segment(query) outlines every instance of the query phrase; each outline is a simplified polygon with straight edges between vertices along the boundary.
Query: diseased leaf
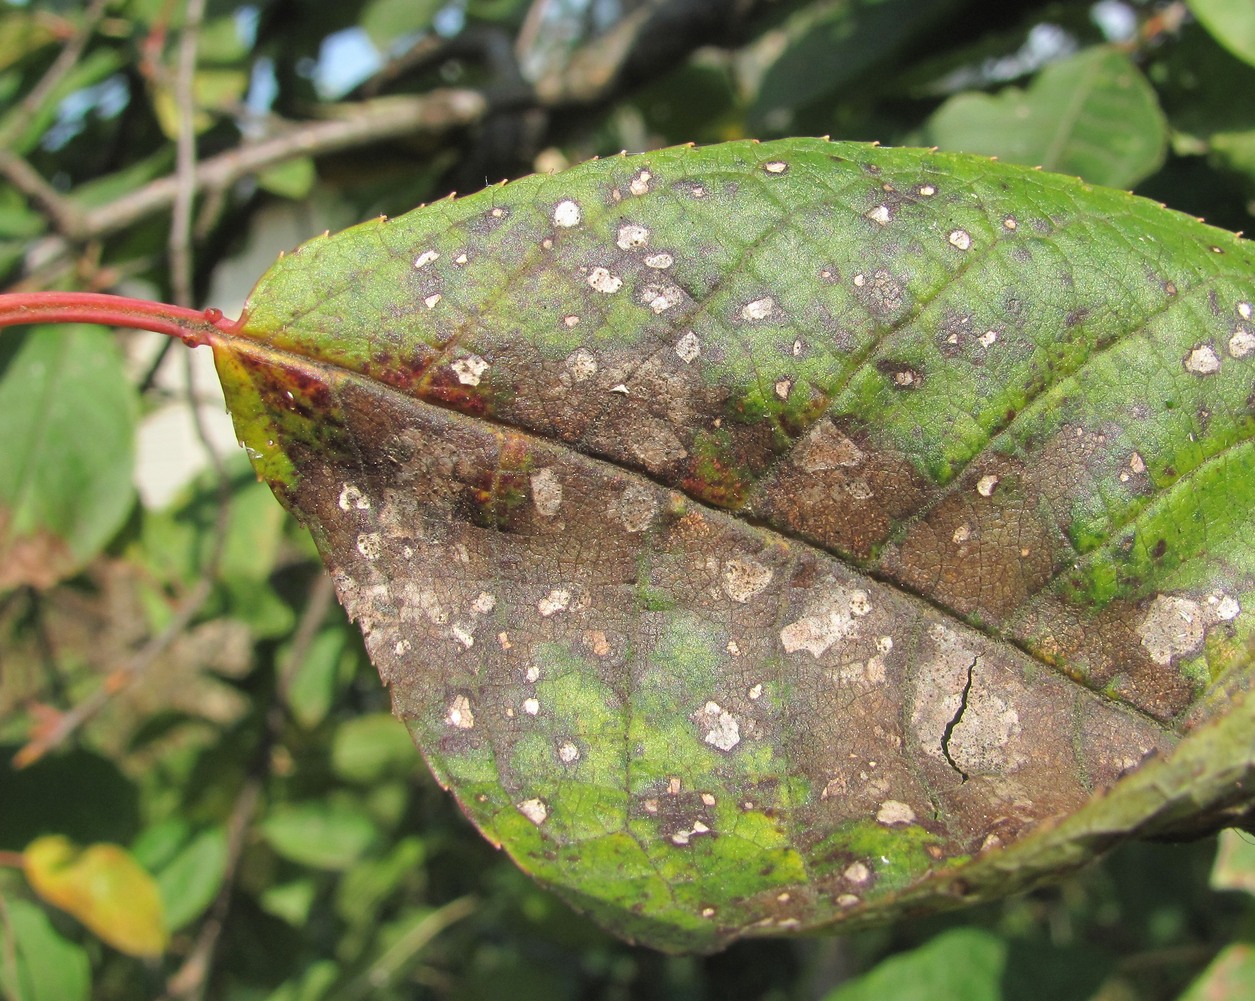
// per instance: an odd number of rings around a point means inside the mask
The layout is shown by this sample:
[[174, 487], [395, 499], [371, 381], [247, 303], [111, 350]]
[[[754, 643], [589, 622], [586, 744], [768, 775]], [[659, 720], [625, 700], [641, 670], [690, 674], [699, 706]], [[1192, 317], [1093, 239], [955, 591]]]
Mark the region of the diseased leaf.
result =
[[995, 95], [969, 92], [950, 98], [930, 119], [925, 129], [931, 141], [948, 150], [992, 155], [1012, 162], [1075, 174], [1093, 183], [1129, 188], [1155, 171], [1162, 162], [1167, 142], [1167, 127], [1154, 89], [1127, 55], [1114, 48], [1095, 47], [1044, 68], [1026, 90], [1009, 86]]
[[100, 332], [81, 327], [68, 330], [35, 329], [24, 338], [7, 338], [0, 346], [0, 422], [5, 442], [0, 451], [0, 590], [20, 585], [48, 587], [81, 568], [116, 533], [134, 501], [133, 469], [136, 399], [122, 375], [120, 359], [110, 340]]
[[1252, 819], [1255, 725], [1249, 654], [1253, 623], [1255, 251], [1249, 243], [1118, 191], [962, 156], [794, 139], [664, 151], [586, 164], [312, 241], [278, 263], [256, 288], [240, 326], [210, 334], [239, 432], [259, 473], [310, 527], [401, 715], [433, 768], [481, 830], [538, 879], [620, 934], [672, 950], [717, 948], [740, 936], [870, 921], [1009, 893], [1080, 865], [1125, 836], [1185, 836]]

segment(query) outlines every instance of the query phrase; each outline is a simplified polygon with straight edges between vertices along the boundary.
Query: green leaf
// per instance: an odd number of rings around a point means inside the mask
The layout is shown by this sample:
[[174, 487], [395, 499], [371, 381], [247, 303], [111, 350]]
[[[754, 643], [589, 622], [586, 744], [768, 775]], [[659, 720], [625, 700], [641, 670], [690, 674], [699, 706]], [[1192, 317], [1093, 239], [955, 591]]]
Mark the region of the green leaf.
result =
[[1233, 829], [1220, 832], [1219, 848], [1211, 876], [1210, 883], [1213, 888], [1219, 890], [1240, 890], [1255, 895], [1255, 842], [1247, 835]]
[[992, 934], [973, 928], [960, 928], [942, 934], [910, 952], [894, 956], [878, 964], [874, 970], [827, 994], [823, 1001], [881, 1001], [892, 998], [896, 1001], [1002, 1001], [1001, 981], [1007, 957], [1007, 944]]
[[77, 327], [67, 330], [35, 329], [24, 337], [6, 338], [0, 345], [0, 426], [4, 427], [5, 447], [0, 450], [0, 590], [24, 584], [46, 588], [77, 571], [104, 547], [124, 521], [135, 499], [131, 480], [137, 403], [112, 342], [99, 330]]
[[1255, 251], [1250, 243], [1124, 193], [971, 157], [810, 140], [667, 150], [585, 164], [312, 241], [279, 261], [253, 291], [243, 324], [214, 347], [238, 429], [259, 473], [309, 526], [401, 716], [435, 772], [477, 825], [536, 878], [621, 935], [666, 949], [714, 949], [745, 935], [865, 923], [1002, 895], [1079, 866], [1125, 836], [1185, 836], [1251, 820], [1255, 733], [1249, 650], [1255, 627], [1255, 426], [1249, 401], [1255, 352]]
[[189, 924], [203, 913], [215, 899], [224, 879], [227, 861], [227, 842], [225, 830], [215, 827], [201, 832], [184, 845], [175, 856], [156, 872], [156, 880], [163, 904], [167, 927], [173, 932]]
[[1255, 6], [1247, 0], [1188, 0], [1188, 5], [1195, 16], [1218, 42], [1231, 52], [1251, 65], [1255, 65]]
[[1026, 90], [1011, 86], [994, 95], [966, 92], [948, 99], [925, 126], [929, 140], [945, 149], [991, 155], [1007, 161], [1075, 174], [1094, 183], [1128, 188], [1154, 172], [1163, 161], [1168, 131], [1154, 89], [1127, 56], [1114, 48], [1096, 47], [1045, 67]]
[[83, 948], [64, 939], [57, 933], [45, 912], [33, 903], [18, 899], [0, 900], [0, 940], [6, 944], [0, 951], [0, 990], [6, 998], [19, 998], [23, 1001], [87, 1001], [91, 987], [89, 958]]
[[260, 825], [263, 838], [278, 855], [299, 864], [327, 870], [342, 870], [353, 864], [376, 840], [378, 832], [359, 805], [351, 799], [332, 796], [325, 799], [298, 803], [280, 803], [271, 810]]
[[405, 774], [411, 771], [414, 763], [413, 746], [405, 731], [390, 713], [377, 713], [357, 717], [347, 721], [336, 729], [332, 745], [332, 766], [337, 776], [348, 781], [367, 784], [377, 782], [390, 774]]
[[1242, 1001], [1255, 995], [1255, 946], [1244, 943], [1235, 943], [1224, 948], [1208, 967], [1181, 997], [1178, 1001]]

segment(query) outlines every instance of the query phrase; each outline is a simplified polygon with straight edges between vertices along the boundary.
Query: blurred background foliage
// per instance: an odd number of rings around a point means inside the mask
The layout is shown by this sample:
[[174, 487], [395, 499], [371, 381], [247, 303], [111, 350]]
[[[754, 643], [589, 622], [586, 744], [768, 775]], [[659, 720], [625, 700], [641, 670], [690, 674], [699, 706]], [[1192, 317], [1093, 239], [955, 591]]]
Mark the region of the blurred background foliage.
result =
[[[202, 364], [154, 341], [87, 328], [0, 338], [0, 923], [0, 996], [7, 1001], [210, 998], [250, 1001], [443, 998], [849, 1001], [865, 998], [1098, 1000], [1255, 997], [1255, 846], [1229, 832], [1217, 843], [1129, 846], [1062, 884], [1003, 904], [842, 938], [748, 941], [713, 957], [667, 957], [611, 940], [533, 884], [475, 834], [426, 773], [338, 606], [309, 541], [247, 469]], [[0, 274], [8, 289], [67, 288], [110, 291], [234, 310], [276, 253], [317, 232], [526, 173], [675, 143], [810, 134], [979, 152], [1135, 190], [1230, 229], [1250, 228], [1255, 209], [1255, 7], [1249, 0], [1005, 2], [972, 0], [0, 0]], [[152, 877], [164, 911], [155, 957], [112, 938], [98, 898], [48, 904], [29, 845], [63, 851], [54, 834], [81, 845], [120, 844]], [[116, 870], [112, 903], [141, 897], [144, 875]]]

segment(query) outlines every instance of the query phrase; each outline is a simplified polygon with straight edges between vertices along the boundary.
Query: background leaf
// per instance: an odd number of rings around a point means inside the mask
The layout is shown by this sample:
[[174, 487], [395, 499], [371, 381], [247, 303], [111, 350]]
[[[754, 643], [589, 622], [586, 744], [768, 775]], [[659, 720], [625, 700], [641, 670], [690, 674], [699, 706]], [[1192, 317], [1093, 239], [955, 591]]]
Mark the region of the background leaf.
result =
[[889, 958], [874, 971], [826, 995], [824, 1001], [872, 1001], [876, 999], [891, 998], [906, 1001], [1002, 1001], [1001, 982], [1006, 961], [1006, 945], [996, 937], [974, 929], [958, 929], [938, 936], [927, 944], [907, 954]]
[[28, 901], [15, 899], [0, 902], [0, 934], [7, 946], [0, 951], [0, 983], [6, 996], [24, 1001], [86, 1001], [90, 994], [90, 965], [86, 950], [59, 935], [42, 909]]
[[120, 526], [135, 500], [132, 480], [136, 407], [135, 395], [122, 377], [120, 358], [110, 341], [98, 330], [75, 328], [68, 330], [37, 330], [22, 338], [6, 338], [0, 346], [0, 421], [5, 428], [6, 446], [0, 453], [0, 589], [23, 584], [47, 587], [78, 570], [106, 544]]
[[1012, 162], [1074, 174], [1098, 184], [1129, 188], [1156, 170], [1162, 162], [1167, 136], [1166, 124], [1153, 89], [1128, 57], [1114, 49], [1094, 48], [1047, 66], [1026, 90], [1010, 86], [994, 96], [969, 92], [950, 98], [930, 119], [925, 129], [929, 141], [949, 150], [988, 154]]
[[1189, 6], [1194, 15], [1204, 24], [1213, 37], [1230, 51], [1250, 64], [1255, 66], [1255, 8], [1242, 0], [1189, 0]]
[[119, 845], [95, 844], [79, 849], [61, 835], [49, 835], [35, 840], [24, 851], [24, 870], [31, 885], [42, 898], [73, 915], [103, 940], [123, 952], [138, 956], [157, 956], [166, 948], [167, 932], [159, 890], [151, 876]]

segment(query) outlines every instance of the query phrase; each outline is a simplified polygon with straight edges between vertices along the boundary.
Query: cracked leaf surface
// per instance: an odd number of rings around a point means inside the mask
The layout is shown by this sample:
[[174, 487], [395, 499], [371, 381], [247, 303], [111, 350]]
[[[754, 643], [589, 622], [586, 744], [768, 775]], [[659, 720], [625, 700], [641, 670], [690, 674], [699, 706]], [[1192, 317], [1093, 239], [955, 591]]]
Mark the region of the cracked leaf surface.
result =
[[[261, 474], [312, 530], [395, 704], [433, 769], [481, 830], [536, 877], [621, 934], [668, 949], [712, 949], [742, 935], [861, 921], [995, 893], [1084, 860], [1123, 834], [1171, 829], [1188, 799], [1201, 829], [1249, 811], [1253, 716], [1247, 696], [1255, 569], [1252, 547], [1255, 252], [1251, 244], [1124, 194], [974, 158], [810, 140], [669, 150], [583, 164], [312, 241], [278, 262], [253, 292], [241, 330], [214, 345], [238, 428]], [[1182, 771], [1189, 746], [1208, 766]]]

